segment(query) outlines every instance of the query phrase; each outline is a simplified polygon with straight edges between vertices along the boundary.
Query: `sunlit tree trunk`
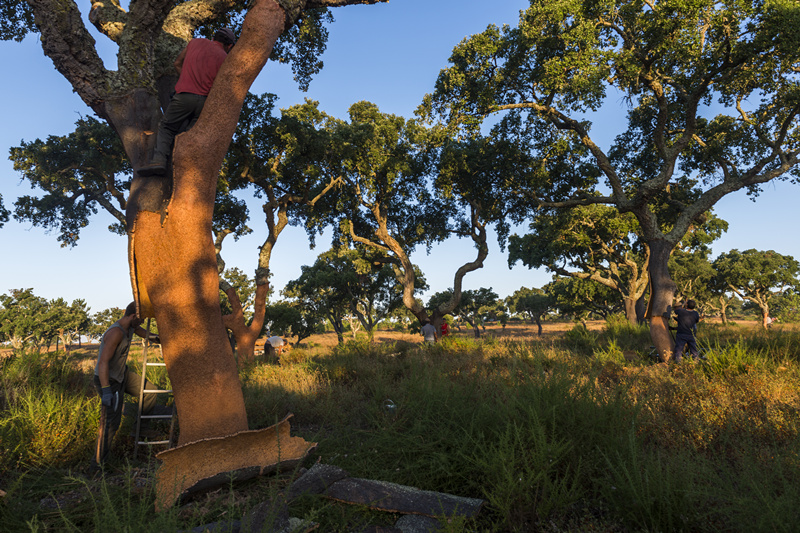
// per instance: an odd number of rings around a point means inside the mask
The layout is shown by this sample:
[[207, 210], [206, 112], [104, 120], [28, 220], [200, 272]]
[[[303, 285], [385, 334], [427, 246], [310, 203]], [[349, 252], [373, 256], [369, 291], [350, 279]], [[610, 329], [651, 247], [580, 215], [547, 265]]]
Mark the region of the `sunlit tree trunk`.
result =
[[[211, 222], [218, 174], [234, 131], [245, 95], [266, 61], [285, 24], [284, 11], [273, 0], [255, 0], [245, 19], [240, 38], [221, 68], [200, 118], [192, 129], [176, 138], [173, 156], [173, 190], [165, 209], [158, 210], [140, 201], [129, 203], [130, 263], [137, 301], [143, 314], [157, 319], [162, 340], [164, 357], [173, 387], [177, 409], [181, 414], [180, 445], [211, 437], [229, 435], [248, 429], [244, 402], [237, 370], [221, 315], [216, 254], [212, 239]], [[140, 181], [144, 193], [154, 186]], [[156, 186], [169, 180], [156, 178]]]

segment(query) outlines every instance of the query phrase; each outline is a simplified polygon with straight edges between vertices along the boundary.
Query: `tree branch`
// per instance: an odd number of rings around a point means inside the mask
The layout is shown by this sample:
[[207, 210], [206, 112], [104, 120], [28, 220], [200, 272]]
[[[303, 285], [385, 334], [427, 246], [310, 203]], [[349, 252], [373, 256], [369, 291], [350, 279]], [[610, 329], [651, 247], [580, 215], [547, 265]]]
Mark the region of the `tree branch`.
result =
[[83, 23], [81, 14], [74, 1], [44, 0], [28, 0], [34, 14], [36, 26], [40, 30], [43, 51], [53, 62], [54, 66], [70, 83], [81, 99], [101, 117], [105, 117], [104, 104], [108, 84], [107, 79], [108, 73], [94, 47], [94, 40]]
[[94, 0], [88, 16], [89, 20], [99, 32], [105, 35], [114, 42], [119, 44], [127, 19], [128, 13], [120, 7], [119, 0]]

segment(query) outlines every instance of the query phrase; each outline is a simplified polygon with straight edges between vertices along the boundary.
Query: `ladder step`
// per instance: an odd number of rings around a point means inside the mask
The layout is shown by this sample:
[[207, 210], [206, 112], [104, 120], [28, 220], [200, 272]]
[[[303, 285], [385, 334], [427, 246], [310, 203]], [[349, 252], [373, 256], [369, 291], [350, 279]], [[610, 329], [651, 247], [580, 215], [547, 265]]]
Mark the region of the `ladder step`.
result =
[[171, 419], [173, 415], [169, 414], [166, 414], [162, 415], [141, 415], [142, 420], [143, 419]]
[[172, 393], [172, 390], [152, 389], [146, 389], [142, 391], [145, 393]]
[[166, 365], [166, 363], [162, 362], [147, 362], [146, 365], [147, 366], [161, 367], [165, 367]]
[[137, 444], [146, 445], [152, 445], [169, 444], [171, 440], [163, 440], [159, 441], [137, 441], [136, 445]]

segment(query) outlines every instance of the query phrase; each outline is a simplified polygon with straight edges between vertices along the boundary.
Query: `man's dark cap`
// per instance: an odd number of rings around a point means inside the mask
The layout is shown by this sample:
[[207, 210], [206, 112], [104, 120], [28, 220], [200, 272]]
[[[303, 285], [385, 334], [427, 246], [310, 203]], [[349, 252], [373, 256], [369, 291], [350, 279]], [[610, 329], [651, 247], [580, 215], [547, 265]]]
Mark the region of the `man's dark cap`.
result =
[[227, 28], [221, 28], [216, 31], [214, 35], [213, 40], [220, 42], [224, 44], [230, 44], [232, 45], [236, 43], [236, 38], [234, 33], [231, 29]]

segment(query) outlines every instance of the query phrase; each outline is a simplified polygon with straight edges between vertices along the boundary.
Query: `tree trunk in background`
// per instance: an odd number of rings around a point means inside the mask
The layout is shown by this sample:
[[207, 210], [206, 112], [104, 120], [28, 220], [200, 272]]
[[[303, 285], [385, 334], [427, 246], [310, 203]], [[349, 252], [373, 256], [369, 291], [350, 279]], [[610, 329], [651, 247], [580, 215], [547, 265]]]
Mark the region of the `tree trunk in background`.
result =
[[477, 339], [480, 338], [480, 330], [478, 324], [478, 322], [467, 317], [464, 317], [464, 319], [472, 328], [474, 333], [474, 337]]
[[[176, 138], [173, 156], [173, 185], [171, 197], [163, 194], [167, 178], [135, 178], [127, 213], [129, 234], [129, 259], [137, 304], [143, 316], [155, 316], [158, 322], [165, 360], [173, 389], [181, 426], [179, 445], [213, 437], [226, 436], [248, 429], [245, 407], [237, 370], [221, 315], [216, 255], [211, 235], [211, 221], [219, 170], [236, 126], [245, 95], [266, 61], [278, 36], [282, 33], [285, 21], [284, 11], [273, 0], [255, 0], [245, 18], [240, 38], [221, 68], [200, 118], [192, 129]], [[160, 186], [161, 200], [168, 200], [161, 208], [154, 190]]]
[[636, 308], [637, 304], [637, 299], [629, 297], [625, 297], [623, 300], [625, 312], [626, 317], [628, 321], [632, 326], [636, 326], [638, 323], [637, 312]]
[[646, 319], [647, 305], [644, 294], [637, 299], [635, 306], [636, 310], [637, 324], [641, 324], [645, 323]]
[[668, 329], [671, 307], [677, 287], [670, 276], [668, 268], [668, 261], [674, 245], [664, 240], [648, 241], [651, 253], [649, 265], [650, 279], [650, 296], [648, 308], [646, 315], [650, 322], [650, 333], [652, 341], [663, 361], [667, 361], [674, 347], [674, 342]]
[[244, 312], [239, 298], [234, 288], [230, 287], [225, 291], [232, 308], [231, 314], [223, 316], [223, 324], [233, 333], [236, 343], [238, 359], [243, 362], [254, 362], [255, 344], [260, 335], [263, 327], [265, 316], [266, 299], [269, 291], [269, 283], [257, 284], [254, 302], [254, 312], [252, 321], [249, 326], [245, 323]]
[[725, 296], [723, 295], [719, 297], [720, 303], [720, 317], [723, 325], [727, 325], [728, 321], [727, 316], [727, 307], [728, 307]]
[[344, 343], [344, 338], [343, 331], [344, 333], [344, 328], [343, 324], [341, 320], [336, 320], [332, 318], [329, 318], [329, 322], [330, 322], [337, 336], [338, 344], [341, 345]]

